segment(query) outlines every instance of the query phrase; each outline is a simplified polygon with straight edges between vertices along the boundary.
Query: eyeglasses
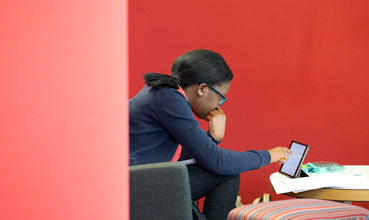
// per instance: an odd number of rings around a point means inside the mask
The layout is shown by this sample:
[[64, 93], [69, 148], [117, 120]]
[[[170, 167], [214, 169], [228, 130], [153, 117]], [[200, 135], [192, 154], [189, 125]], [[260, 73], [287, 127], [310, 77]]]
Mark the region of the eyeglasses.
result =
[[209, 88], [213, 91], [218, 94], [220, 99], [218, 107], [219, 105], [220, 107], [223, 103], [224, 105], [224, 103], [227, 99], [225, 96], [213, 87], [209, 85]]

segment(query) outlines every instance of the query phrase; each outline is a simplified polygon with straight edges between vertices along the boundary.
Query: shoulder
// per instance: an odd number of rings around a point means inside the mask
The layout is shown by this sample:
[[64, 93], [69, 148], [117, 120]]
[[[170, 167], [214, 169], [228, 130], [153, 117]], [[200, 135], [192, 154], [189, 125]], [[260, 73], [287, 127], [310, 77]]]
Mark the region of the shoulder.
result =
[[155, 112], [162, 117], [168, 117], [169, 115], [177, 117], [181, 117], [192, 118], [193, 115], [190, 104], [187, 100], [184, 95], [177, 90], [172, 88], [159, 88], [155, 89], [151, 89], [149, 93], [152, 93], [152, 97], [151, 106], [154, 111]]
[[158, 88], [151, 88], [145, 85], [137, 95], [130, 99], [130, 109], [134, 109], [138, 110], [143, 111], [143, 109], [149, 109], [157, 113], [163, 111], [163, 109], [169, 108], [173, 109], [174, 108], [183, 108], [187, 109], [190, 105], [184, 95], [177, 90], [173, 88], [164, 87]]
[[185, 99], [184, 95], [182, 94], [177, 90], [173, 88], [165, 87], [161, 87], [163, 88], [154, 89], [150, 89], [151, 92], [155, 93], [160, 96], [158, 97], [165, 98], [170, 98]]
[[188, 101], [187, 100], [184, 95], [174, 88], [162, 87], [163, 88], [149, 89], [151, 90], [148, 92], [152, 94], [152, 98], [155, 99], [156, 103], [161, 105], [172, 104], [178, 103], [178, 104], [182, 103], [183, 104], [189, 105]]
[[135, 96], [130, 99], [130, 102], [138, 101], [138, 100], [142, 101], [143, 100], [146, 102], [154, 101], [171, 100], [183, 100], [187, 101], [183, 94], [182, 94], [177, 90], [173, 88], [166, 87], [156, 88], [152, 88], [145, 85]]

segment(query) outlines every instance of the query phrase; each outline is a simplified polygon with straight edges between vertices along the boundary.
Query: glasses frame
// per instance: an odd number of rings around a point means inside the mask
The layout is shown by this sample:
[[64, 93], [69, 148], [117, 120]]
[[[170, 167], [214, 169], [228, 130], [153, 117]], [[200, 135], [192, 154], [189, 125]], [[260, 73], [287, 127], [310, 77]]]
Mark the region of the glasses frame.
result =
[[227, 98], [225, 96], [212, 86], [208, 85], [211, 90], [218, 94], [221, 98], [221, 99], [218, 106], [221, 106], [223, 104], [225, 103], [223, 102], [227, 101]]

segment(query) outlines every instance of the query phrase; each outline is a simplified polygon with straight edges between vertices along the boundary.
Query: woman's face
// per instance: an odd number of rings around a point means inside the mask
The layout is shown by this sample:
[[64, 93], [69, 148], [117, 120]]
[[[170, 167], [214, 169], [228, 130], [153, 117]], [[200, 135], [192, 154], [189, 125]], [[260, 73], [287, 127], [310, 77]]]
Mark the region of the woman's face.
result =
[[[207, 116], [209, 112], [215, 109], [219, 106], [220, 102], [222, 99], [221, 95], [220, 95], [209, 87], [210, 86], [204, 83], [202, 83], [197, 86], [196, 91], [197, 98], [191, 103], [191, 108], [195, 115], [201, 119], [203, 119]], [[217, 85], [213, 86], [215, 89], [225, 96], [226, 96], [227, 93], [230, 87], [230, 82], [226, 82], [228, 83], [224, 83]]]

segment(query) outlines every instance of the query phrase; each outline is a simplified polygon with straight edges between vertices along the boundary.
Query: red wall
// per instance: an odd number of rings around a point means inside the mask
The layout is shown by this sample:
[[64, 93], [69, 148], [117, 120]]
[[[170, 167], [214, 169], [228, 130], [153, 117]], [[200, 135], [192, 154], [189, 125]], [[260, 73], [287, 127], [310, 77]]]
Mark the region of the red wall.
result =
[[[155, 71], [169, 74], [171, 65], [176, 57], [189, 50], [202, 48], [214, 50], [222, 54], [228, 62], [235, 75], [230, 91], [227, 95], [229, 99], [223, 108], [227, 115], [227, 134], [221, 146], [232, 150], [267, 149], [279, 145], [288, 146], [293, 139], [309, 144], [311, 148], [306, 161], [316, 161], [327, 160], [345, 164], [368, 164], [369, 142], [369, 15], [369, 2], [365, 0], [351, 1], [247, 1], [243, 0], [225, 1], [216, 0], [208, 1], [191, 0], [185, 1], [159, 0], [136, 0], [129, 2], [129, 18], [130, 80], [129, 97], [133, 96], [143, 85], [142, 74]], [[280, 168], [275, 164], [258, 170], [242, 174], [240, 194], [245, 204], [265, 192], [270, 192], [269, 183], [269, 175]], [[275, 199], [283, 199], [287, 197], [273, 195]], [[369, 208], [368, 204], [359, 204]]]
[[127, 99], [128, 95], [127, 72], [127, 1], [109, 0], [105, 1], [89, 0], [76, 1], [72, 0], [54, 1], [46, 0], [2, 1], [0, 7], [0, 98], [1, 102], [0, 117], [0, 219], [43, 219], [47, 220], [84, 219], [129, 219], [128, 198], [128, 112]]

